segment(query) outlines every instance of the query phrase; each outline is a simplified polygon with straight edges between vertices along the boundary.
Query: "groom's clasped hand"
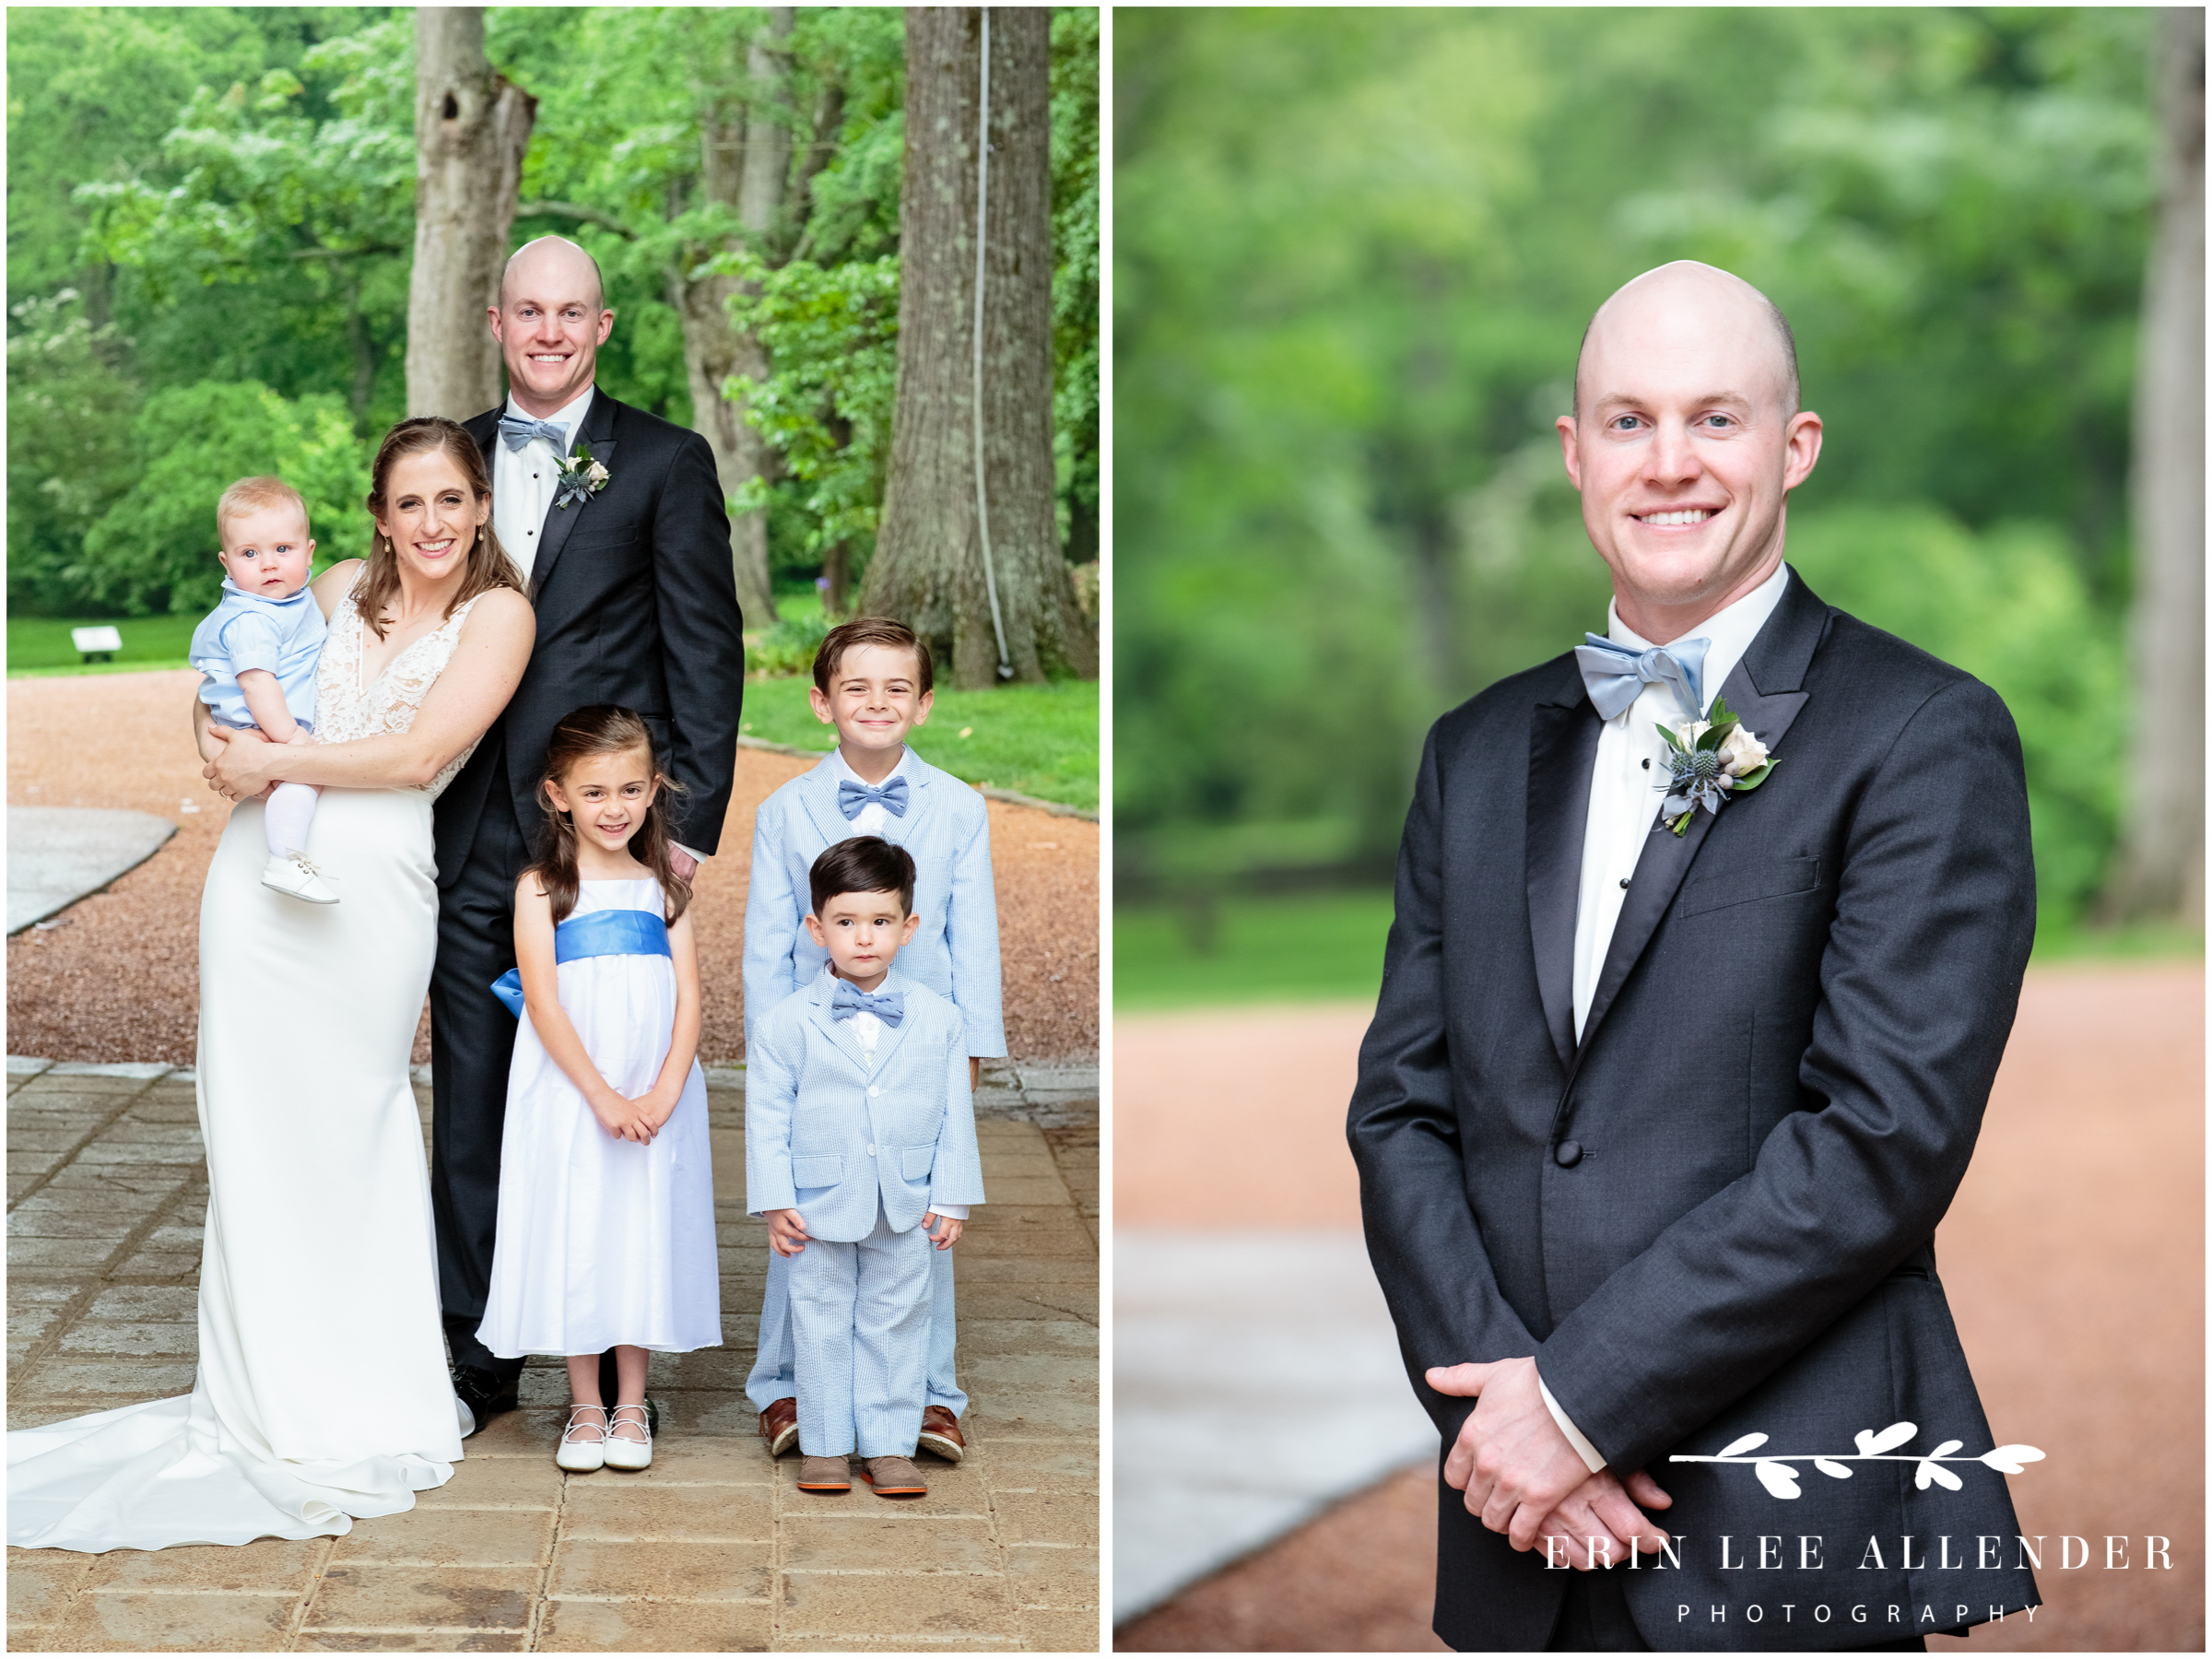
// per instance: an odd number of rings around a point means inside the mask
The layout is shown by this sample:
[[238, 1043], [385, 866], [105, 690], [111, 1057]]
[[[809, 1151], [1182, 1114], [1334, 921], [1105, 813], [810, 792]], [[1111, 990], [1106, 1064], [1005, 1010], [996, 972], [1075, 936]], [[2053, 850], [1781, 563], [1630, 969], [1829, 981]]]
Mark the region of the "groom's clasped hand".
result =
[[1533, 1358], [1429, 1368], [1425, 1381], [1438, 1394], [1478, 1399], [1453, 1444], [1443, 1465], [1446, 1484], [1465, 1492], [1465, 1508], [1491, 1530], [1505, 1534], [1517, 1550], [1543, 1547], [1550, 1559], [1583, 1571], [1626, 1561], [1633, 1552], [1653, 1554], [1669, 1539], [1641, 1511], [1671, 1507], [1672, 1499], [1643, 1470], [1633, 1471], [1625, 1484], [1607, 1468], [1593, 1473], [1559, 1429], [1542, 1397]]

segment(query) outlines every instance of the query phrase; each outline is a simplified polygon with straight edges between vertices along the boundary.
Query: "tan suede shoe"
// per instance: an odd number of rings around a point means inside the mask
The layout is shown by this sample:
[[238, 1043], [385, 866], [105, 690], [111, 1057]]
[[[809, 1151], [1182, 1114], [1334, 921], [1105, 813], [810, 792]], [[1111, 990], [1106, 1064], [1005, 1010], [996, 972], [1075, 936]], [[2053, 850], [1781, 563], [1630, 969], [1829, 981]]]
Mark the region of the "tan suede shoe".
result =
[[816, 1492], [839, 1493], [849, 1491], [851, 1487], [850, 1460], [844, 1456], [821, 1456], [805, 1455], [796, 1485], [798, 1489]]
[[863, 1460], [861, 1477], [881, 1497], [918, 1497], [926, 1495], [927, 1488], [917, 1466], [910, 1458], [901, 1456], [880, 1456]]

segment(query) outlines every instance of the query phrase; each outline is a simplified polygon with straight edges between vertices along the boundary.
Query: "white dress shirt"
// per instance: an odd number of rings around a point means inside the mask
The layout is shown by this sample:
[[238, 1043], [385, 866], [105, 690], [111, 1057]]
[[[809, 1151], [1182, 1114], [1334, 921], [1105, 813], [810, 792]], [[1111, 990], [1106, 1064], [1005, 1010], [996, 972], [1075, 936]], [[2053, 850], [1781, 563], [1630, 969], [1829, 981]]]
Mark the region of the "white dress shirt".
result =
[[[871, 784], [852, 768], [840, 750], [831, 751], [831, 775], [840, 782], [850, 781], [864, 787], [883, 787], [894, 777], [904, 776], [908, 783], [907, 813], [914, 812], [921, 785], [921, 759], [909, 747], [903, 747], [896, 767], [877, 784]], [[849, 821], [851, 836], [869, 835], [886, 839], [885, 826], [892, 820], [888, 808], [879, 802], [870, 801]]]
[[[1574, 1029], [1579, 1042], [1630, 881], [1656, 819], [1665, 778], [1666, 745], [1658, 729], [1660, 722], [1677, 729], [1688, 720], [1670, 687], [1647, 683], [1629, 708], [1604, 724], [1594, 759], [1582, 858], [1574, 940], [1572, 993]], [[1701, 714], [1706, 712], [1783, 595], [1789, 579], [1786, 566], [1779, 564], [1770, 579], [1682, 637], [1711, 641], [1700, 672]], [[1539, 1377], [1539, 1387], [1556, 1422], [1593, 1473], [1604, 1466], [1604, 1459], [1561, 1410]], [[1620, 621], [1616, 604], [1608, 603], [1608, 639], [1641, 653], [1653, 646]]]
[[[865, 1064], [872, 1070], [876, 1063], [877, 1048], [884, 1029], [882, 1019], [863, 1008], [851, 1015], [851, 1024], [863, 1053]], [[969, 1206], [958, 1205], [936, 1205], [932, 1206], [934, 1213], [946, 1218], [964, 1220], [969, 1218]], [[837, 977], [830, 964], [825, 963], [821, 971], [823, 975], [833, 980]], [[863, 816], [869, 811], [882, 811], [871, 803], [864, 811]]]
[[[542, 436], [533, 438], [519, 450], [511, 449], [503, 437], [495, 436], [493, 468], [493, 521], [500, 541], [527, 581], [531, 577], [541, 536], [557, 491], [557, 460], [570, 452], [591, 404], [594, 388], [588, 387], [576, 399], [547, 419], [566, 429], [567, 441], [559, 452]], [[518, 407], [511, 394], [503, 414], [524, 421], [537, 418]]]

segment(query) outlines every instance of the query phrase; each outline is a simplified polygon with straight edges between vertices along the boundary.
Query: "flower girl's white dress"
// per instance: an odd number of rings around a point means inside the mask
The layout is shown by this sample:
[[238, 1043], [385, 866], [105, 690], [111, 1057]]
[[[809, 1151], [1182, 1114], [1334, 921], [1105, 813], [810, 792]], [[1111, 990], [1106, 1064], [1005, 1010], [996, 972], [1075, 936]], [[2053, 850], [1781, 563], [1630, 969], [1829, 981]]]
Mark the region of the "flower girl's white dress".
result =
[[[209, 1180], [198, 1310], [199, 1365], [192, 1394], [126, 1406], [7, 1434], [7, 1543], [93, 1551], [345, 1534], [351, 1520], [410, 1510], [417, 1491], [444, 1484], [461, 1453], [457, 1407], [447, 1370], [425, 1150], [408, 1061], [437, 947], [431, 802], [468, 758], [465, 751], [426, 788], [324, 790], [308, 851], [341, 882], [342, 903], [308, 907], [260, 885], [266, 853], [260, 801], [235, 807], [207, 873], [201, 915], [197, 1095]], [[473, 600], [362, 684], [362, 624], [349, 595], [337, 605], [317, 673], [318, 744], [406, 732], [454, 649]]]
[[[497, 1243], [480, 1341], [499, 1356], [595, 1354], [619, 1343], [675, 1353], [720, 1345], [719, 1277], [705, 1084], [695, 1060], [677, 1106], [649, 1145], [610, 1135], [541, 1041], [525, 1011], [514, 1047], [502, 1144]], [[633, 1099], [653, 1088], [671, 1045], [677, 998], [673, 962], [665, 955], [620, 954], [584, 957], [558, 964], [559, 1000], [599, 1072], [618, 1093]], [[663, 913], [659, 885], [649, 877], [625, 881], [582, 881], [571, 921], [606, 910]]]

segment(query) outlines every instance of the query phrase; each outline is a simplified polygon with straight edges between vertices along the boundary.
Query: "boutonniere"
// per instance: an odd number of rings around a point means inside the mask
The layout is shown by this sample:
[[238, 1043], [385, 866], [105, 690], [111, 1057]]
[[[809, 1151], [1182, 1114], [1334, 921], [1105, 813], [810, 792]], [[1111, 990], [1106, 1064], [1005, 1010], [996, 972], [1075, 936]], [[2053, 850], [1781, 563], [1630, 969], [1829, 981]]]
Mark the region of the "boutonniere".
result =
[[557, 458], [557, 482], [556, 509], [564, 509], [571, 504], [584, 500], [604, 488], [610, 477], [607, 468], [593, 457], [588, 445], [580, 440], [570, 455]]
[[1677, 730], [1661, 724], [1658, 729], [1669, 747], [1666, 781], [1657, 786], [1668, 792], [1662, 805], [1662, 817], [1676, 836], [1683, 835], [1698, 806], [1715, 814], [1726, 796], [1751, 789], [1764, 782], [1779, 762], [1771, 757], [1765, 745], [1741, 724], [1721, 698], [1715, 697], [1709, 720], [1686, 723]]

